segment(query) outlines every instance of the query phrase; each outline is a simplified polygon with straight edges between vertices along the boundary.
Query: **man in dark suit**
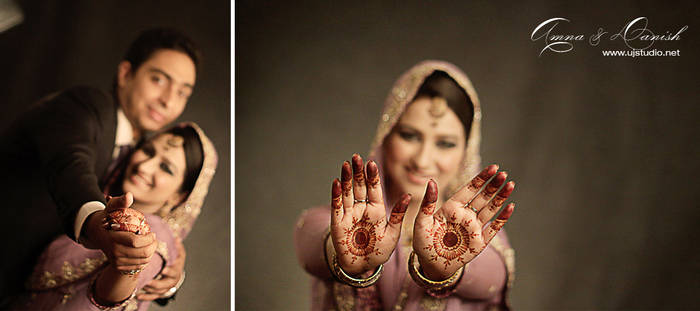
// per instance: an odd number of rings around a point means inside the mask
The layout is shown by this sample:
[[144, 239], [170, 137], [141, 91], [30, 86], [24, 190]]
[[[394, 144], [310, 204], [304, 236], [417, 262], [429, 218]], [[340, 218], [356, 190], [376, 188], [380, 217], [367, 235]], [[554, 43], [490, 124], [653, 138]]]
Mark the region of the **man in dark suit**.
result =
[[[111, 94], [89, 87], [75, 87], [47, 97], [14, 122], [0, 139], [0, 199], [3, 215], [0, 219], [2, 262], [0, 273], [0, 307], [9, 303], [12, 297], [22, 290], [24, 282], [42, 248], [58, 234], [64, 233], [87, 248], [99, 249], [124, 269], [135, 269], [150, 260], [142, 254], [151, 253], [157, 244], [153, 235], [141, 236], [129, 233], [105, 230], [101, 224], [106, 208], [114, 208], [125, 203], [120, 201], [106, 202], [100, 185], [114, 166], [146, 132], [158, 130], [174, 120], [181, 114], [194, 87], [199, 54], [194, 44], [181, 33], [170, 29], [153, 29], [144, 32], [133, 42], [118, 68]], [[180, 278], [170, 276], [175, 284]]]

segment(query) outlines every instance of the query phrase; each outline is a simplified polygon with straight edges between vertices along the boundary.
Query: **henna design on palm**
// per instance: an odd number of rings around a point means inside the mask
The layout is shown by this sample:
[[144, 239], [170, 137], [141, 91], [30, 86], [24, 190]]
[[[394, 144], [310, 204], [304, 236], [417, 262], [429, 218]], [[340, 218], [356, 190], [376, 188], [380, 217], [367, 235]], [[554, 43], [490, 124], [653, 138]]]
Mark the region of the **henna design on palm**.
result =
[[[421, 204], [421, 211], [416, 218], [414, 228], [414, 237], [413, 246], [422, 267], [427, 274], [440, 279], [448, 277], [460, 268], [468, 263], [485, 249], [488, 244], [506, 222], [514, 210], [514, 204], [509, 204], [489, 226], [484, 226], [499, 210], [514, 188], [514, 182], [505, 183], [507, 174], [503, 172], [498, 173], [498, 168], [495, 164], [485, 169], [469, 183], [463, 187], [441, 206], [436, 208], [438, 195], [436, 182], [432, 180], [428, 182], [425, 195]], [[478, 191], [483, 187], [482, 193]]]
[[396, 246], [401, 230], [402, 222], [410, 200], [410, 195], [404, 194], [399, 201], [393, 206], [388, 223], [384, 202], [378, 167], [373, 161], [369, 161], [366, 166], [366, 174], [362, 159], [359, 155], [354, 155], [351, 162], [345, 161], [342, 166], [341, 173], [341, 180], [335, 179], [332, 184], [331, 197], [331, 241], [336, 252], [337, 259], [342, 269], [348, 273], [357, 274], [373, 269], [387, 261]]
[[377, 230], [378, 224], [370, 222], [368, 215], [359, 220], [353, 218], [353, 226], [349, 229], [343, 229], [346, 237], [341, 243], [346, 246], [347, 249], [342, 254], [353, 254], [351, 263], [353, 263], [357, 260], [357, 256], [359, 256], [367, 262], [369, 262], [369, 254], [382, 255], [381, 250], [375, 246], [382, 241], [383, 235], [378, 234]]
[[473, 254], [478, 252], [475, 248], [470, 246], [471, 240], [478, 237], [479, 233], [470, 233], [468, 229], [471, 219], [464, 224], [449, 222], [440, 224], [426, 239], [432, 241], [425, 249], [431, 252], [430, 260], [437, 262], [439, 257], [444, 259], [444, 268], [446, 269], [450, 265], [452, 260], [456, 260], [462, 263], [462, 265], [466, 264], [464, 255], [468, 252]]

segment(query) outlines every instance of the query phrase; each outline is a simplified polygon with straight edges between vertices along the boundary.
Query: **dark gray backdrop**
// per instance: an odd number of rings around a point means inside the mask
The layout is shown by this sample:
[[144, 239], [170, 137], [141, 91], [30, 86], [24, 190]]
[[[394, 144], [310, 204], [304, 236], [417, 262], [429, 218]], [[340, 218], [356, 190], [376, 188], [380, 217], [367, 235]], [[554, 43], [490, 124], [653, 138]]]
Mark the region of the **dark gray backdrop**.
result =
[[[528, 3], [404, 1], [364, 4], [328, 2], [299, 4], [282, 1], [239, 1], [236, 5], [236, 271], [236, 306], [244, 310], [309, 309], [309, 278], [295, 260], [292, 234], [296, 219], [303, 209], [329, 202], [330, 181], [339, 174], [340, 164], [355, 152], [366, 155], [377, 124], [383, 100], [398, 75], [422, 59], [445, 59], [463, 68], [472, 79], [483, 104], [483, 133], [482, 154], [484, 163], [498, 163], [519, 183], [512, 197], [519, 207], [506, 227], [516, 252], [516, 282], [510, 298], [517, 309], [698, 309], [700, 258], [698, 248], [698, 133], [698, 42], [697, 6], [686, 3], [657, 3], [632, 1], [565, 3], [558, 1]], [[620, 41], [602, 43], [597, 48], [580, 41], [571, 53], [537, 56], [544, 44], [530, 41], [530, 34], [540, 22], [553, 17], [566, 17], [572, 22], [560, 25], [561, 33], [594, 34], [600, 26], [614, 33], [639, 15], [649, 17], [649, 28], [661, 34], [689, 25], [679, 41], [655, 43], [654, 49], [680, 50], [681, 57], [602, 57], [601, 49], [626, 49]]]
[[173, 26], [186, 33], [198, 43], [203, 53], [203, 62], [198, 71], [195, 90], [180, 120], [191, 120], [200, 124], [217, 148], [220, 159], [218, 168], [202, 213], [193, 231], [185, 242], [187, 253], [186, 269], [187, 279], [169, 310], [227, 310], [230, 306], [230, 88], [230, 3], [218, 1], [18, 1], [25, 14], [25, 22], [0, 34], [0, 101], [2, 109], [0, 125], [5, 126], [30, 104], [49, 93], [78, 84], [98, 86], [108, 91], [117, 66], [129, 44], [142, 29], [158, 26]]

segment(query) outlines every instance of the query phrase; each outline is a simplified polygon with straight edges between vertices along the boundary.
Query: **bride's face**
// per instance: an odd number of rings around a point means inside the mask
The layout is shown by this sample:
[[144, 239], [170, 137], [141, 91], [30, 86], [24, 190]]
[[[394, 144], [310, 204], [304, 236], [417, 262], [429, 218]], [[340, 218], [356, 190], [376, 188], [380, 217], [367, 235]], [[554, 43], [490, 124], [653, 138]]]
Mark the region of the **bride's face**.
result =
[[132, 192], [134, 199], [134, 208], [144, 213], [154, 213], [167, 204], [172, 205], [176, 204], [182, 199], [183, 195], [179, 190], [183, 182], [186, 166], [185, 154], [182, 145], [182, 137], [166, 133], [158, 136], [143, 144], [141, 148], [135, 151], [131, 157], [126, 169], [123, 184], [123, 192]]
[[389, 178], [392, 189], [388, 189], [391, 194], [411, 193], [415, 200], [422, 200], [428, 180], [433, 179], [437, 182], [439, 193], [444, 193], [446, 186], [457, 174], [464, 155], [466, 141], [464, 128], [458, 117], [452, 110], [445, 106], [446, 111], [439, 117], [434, 116], [430, 109], [433, 104], [429, 97], [419, 97], [410, 104], [384, 142], [384, 169]]

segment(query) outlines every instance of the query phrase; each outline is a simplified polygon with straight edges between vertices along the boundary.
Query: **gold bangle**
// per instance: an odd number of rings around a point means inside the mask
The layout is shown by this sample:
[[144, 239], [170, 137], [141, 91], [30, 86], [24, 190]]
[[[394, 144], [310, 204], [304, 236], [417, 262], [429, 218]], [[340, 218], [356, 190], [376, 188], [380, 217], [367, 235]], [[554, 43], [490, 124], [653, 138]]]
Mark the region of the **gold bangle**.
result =
[[135, 287], [130, 296], [125, 299], [121, 301], [112, 303], [108, 305], [103, 305], [97, 302], [95, 298], [96, 284], [97, 280], [102, 273], [101, 270], [97, 275], [93, 277], [88, 286], [87, 293], [88, 298], [90, 302], [100, 310], [116, 310], [124, 306], [127, 302], [135, 297], [138, 289], [138, 287]]
[[440, 281], [434, 281], [429, 279], [422, 274], [419, 267], [420, 263], [414, 259], [418, 256], [412, 251], [409, 258], [409, 273], [414, 281], [421, 287], [430, 291], [441, 291], [454, 285], [461, 277], [465, 267], [461, 267], [447, 279]]
[[324, 247], [325, 258], [331, 272], [335, 280], [347, 285], [358, 288], [364, 288], [372, 285], [378, 281], [383, 271], [383, 264], [380, 264], [372, 275], [366, 278], [361, 279], [359, 278], [355, 278], [349, 275], [342, 269], [337, 260], [334, 247], [328, 247], [330, 234], [330, 231], [326, 236]]

